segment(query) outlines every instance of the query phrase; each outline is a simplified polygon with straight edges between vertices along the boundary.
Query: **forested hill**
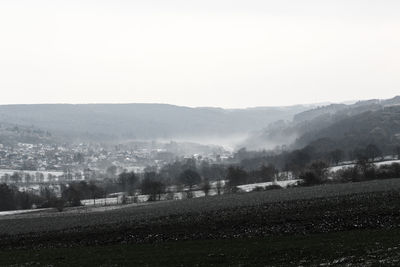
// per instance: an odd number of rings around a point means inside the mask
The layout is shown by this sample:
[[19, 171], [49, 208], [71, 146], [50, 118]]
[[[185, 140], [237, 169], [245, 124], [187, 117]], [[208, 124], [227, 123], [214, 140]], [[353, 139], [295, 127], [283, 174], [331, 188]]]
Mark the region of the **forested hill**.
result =
[[311, 144], [312, 146], [322, 148], [327, 151], [335, 149], [340, 149], [349, 152], [358, 148], [363, 148], [372, 143], [381, 149], [384, 154], [390, 154], [394, 152], [395, 148], [400, 145], [400, 106], [389, 106], [376, 111], [369, 111], [356, 115], [347, 117], [334, 123], [327, 127], [320, 130], [308, 132], [296, 140], [296, 146], [300, 147]]
[[62, 139], [54, 136], [48, 131], [44, 131], [38, 128], [32, 127], [1, 123], [0, 124], [0, 145], [14, 145], [18, 143], [30, 143], [34, 144], [37, 143], [50, 144], [54, 144], [62, 141]]
[[259, 129], [276, 120], [291, 120], [295, 114], [307, 110], [311, 106], [271, 107], [266, 107], [243, 109], [197, 108], [184, 107], [161, 104], [82, 104], [78, 105], [64, 104], [43, 104], [39, 105], [0, 105], [0, 123], [9, 123], [23, 125], [34, 126], [44, 130], [48, 130], [55, 134], [91, 139], [104, 140], [128, 139], [187, 138], [194, 137], [201, 138], [226, 137], [236, 135], [243, 135], [253, 130]]
[[373, 111], [381, 109], [384, 107], [386, 107], [400, 104], [400, 96], [396, 96], [396, 97], [389, 99], [384, 100], [374, 99], [363, 101], [359, 101], [354, 104], [349, 105], [341, 104], [333, 104], [316, 108], [301, 112], [295, 115], [293, 119], [294, 123], [298, 123], [306, 121], [310, 121], [319, 117], [329, 115], [342, 116], [346, 115], [347, 116], [356, 115], [368, 111]]
[[[391, 99], [385, 100], [375, 100], [361, 101], [351, 105], [339, 104], [334, 104], [305, 111], [295, 115], [292, 122], [284, 121], [276, 122], [271, 124], [263, 130], [254, 132], [252, 136], [241, 145], [249, 149], [272, 148], [277, 145], [286, 145], [292, 148], [300, 148], [318, 139], [327, 137], [337, 140], [342, 139], [344, 134], [349, 137], [341, 141], [347, 141], [346, 146], [354, 147], [358, 142], [375, 141], [365, 137], [366, 131], [384, 129], [385, 132], [392, 136], [396, 133], [397, 129], [395, 125], [398, 114], [395, 112], [400, 105], [400, 95]], [[391, 109], [394, 113], [389, 112]], [[367, 128], [372, 126], [372, 129]]]

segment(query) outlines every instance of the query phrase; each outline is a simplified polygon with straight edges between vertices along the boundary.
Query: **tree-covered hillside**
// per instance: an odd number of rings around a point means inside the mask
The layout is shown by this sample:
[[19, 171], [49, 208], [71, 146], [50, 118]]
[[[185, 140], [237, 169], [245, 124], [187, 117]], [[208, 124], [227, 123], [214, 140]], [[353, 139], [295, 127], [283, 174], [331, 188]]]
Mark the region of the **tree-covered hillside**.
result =
[[[379, 129], [383, 127], [388, 132], [390, 140], [390, 135], [396, 134], [397, 129], [395, 125], [391, 125], [391, 121], [396, 119], [396, 111], [400, 104], [400, 97], [396, 97], [388, 100], [377, 100], [361, 101], [351, 105], [337, 104], [317, 108], [302, 112], [295, 115], [293, 121], [282, 121], [273, 123], [262, 130], [254, 132], [251, 137], [241, 145], [250, 149], [256, 149], [265, 148], [269, 149], [283, 145], [293, 148], [300, 148], [318, 139], [328, 137], [337, 141], [341, 140], [347, 142], [342, 146], [346, 148], [357, 146], [358, 143], [362, 144], [369, 141], [374, 142], [381, 142], [377, 136]], [[368, 138], [364, 136], [367, 130], [370, 135]], [[370, 126], [375, 126], [371, 129], [365, 129]], [[370, 133], [374, 128], [376, 133]], [[342, 136], [347, 135], [344, 140]], [[369, 119], [370, 115], [374, 117]], [[358, 137], [362, 137], [360, 141]], [[385, 136], [387, 134], [381, 133]]]
[[300, 147], [312, 143], [316, 145], [317, 140], [325, 139], [326, 140], [330, 140], [330, 146], [347, 151], [353, 150], [360, 147], [364, 147], [369, 144], [373, 144], [379, 147], [386, 155], [394, 152], [394, 148], [400, 145], [400, 106], [393, 106], [391, 107], [386, 107], [380, 110], [374, 111], [368, 111], [354, 116], [350, 116], [338, 121], [327, 127], [320, 130], [307, 132], [296, 141], [296, 146]]
[[0, 122], [24, 125], [33, 125], [42, 129], [51, 131], [56, 134], [66, 135], [93, 140], [140, 139], [184, 138], [189, 141], [191, 137], [212, 139], [214, 137], [224, 137], [236, 135], [244, 135], [253, 130], [259, 129], [276, 120], [291, 120], [294, 115], [310, 108], [305, 106], [279, 107], [266, 107], [243, 109], [197, 108], [184, 107], [161, 104], [89, 104], [83, 105], [55, 104], [47, 105], [6, 105], [0, 106]]
[[34, 144], [38, 143], [49, 144], [53, 144], [59, 142], [61, 139], [54, 136], [48, 131], [45, 131], [41, 129], [31, 126], [30, 127], [26, 126], [17, 125], [0, 123], [0, 144], [5, 145], [14, 145], [18, 143], [29, 143]]

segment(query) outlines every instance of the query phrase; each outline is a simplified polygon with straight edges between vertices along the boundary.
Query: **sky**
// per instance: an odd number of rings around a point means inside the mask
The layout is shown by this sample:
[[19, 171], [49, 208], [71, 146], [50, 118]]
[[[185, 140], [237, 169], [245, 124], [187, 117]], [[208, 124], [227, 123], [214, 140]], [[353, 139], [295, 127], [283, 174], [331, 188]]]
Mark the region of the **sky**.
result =
[[215, 106], [229, 108], [238, 108], [258, 106], [273, 106], [379, 98], [389, 98], [400, 94], [400, 0], [242, 0], [168, 0], [67, 0], [0, 0], [0, 104], [33, 103], [165, 103], [188, 106]]

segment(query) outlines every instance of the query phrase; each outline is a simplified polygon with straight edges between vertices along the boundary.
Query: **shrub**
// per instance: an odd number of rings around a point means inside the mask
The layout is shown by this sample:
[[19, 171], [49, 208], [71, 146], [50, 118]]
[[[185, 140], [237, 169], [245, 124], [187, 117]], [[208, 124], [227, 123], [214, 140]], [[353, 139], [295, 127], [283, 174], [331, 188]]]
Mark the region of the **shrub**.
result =
[[58, 210], [56, 211], [62, 212], [64, 210], [65, 202], [62, 198], [58, 199], [54, 201], [54, 207]]
[[270, 190], [282, 189], [284, 188], [277, 184], [271, 184], [273, 185], [269, 185], [264, 187], [260, 186], [256, 186], [252, 191], [253, 192], [258, 192]]
[[165, 198], [167, 200], [174, 200], [174, 194], [175, 196], [174, 192], [168, 192]]
[[374, 165], [369, 163], [359, 162], [354, 167], [350, 167], [339, 170], [334, 174], [335, 179], [341, 182], [350, 182], [348, 181], [357, 182], [366, 180], [381, 179], [400, 178], [400, 164], [396, 163], [389, 165], [382, 165], [378, 168]]
[[334, 175], [334, 179], [340, 182], [349, 182], [354, 181], [352, 182], [360, 181], [361, 179], [361, 175], [356, 167], [348, 167], [340, 170], [336, 171]]
[[307, 170], [300, 173], [299, 178], [303, 180], [302, 185], [306, 185], [307, 186], [321, 184], [327, 182], [328, 166], [325, 162], [321, 161], [316, 161], [309, 165], [307, 169]]
[[273, 184], [271, 185], [267, 186], [263, 189], [267, 190], [270, 190], [283, 189], [283, 187], [277, 184]]
[[125, 194], [121, 196], [121, 204], [125, 205], [126, 203], [127, 205], [127, 200], [128, 200], [126, 195]]
[[396, 178], [400, 178], [400, 164], [398, 163], [393, 163], [390, 165], [383, 165], [379, 167], [376, 171], [376, 177], [380, 179]]
[[251, 192], [258, 192], [266, 190], [265, 189], [265, 188], [261, 186], [257, 186], [251, 190], [253, 191]]
[[321, 177], [317, 176], [314, 172], [310, 171], [305, 171], [300, 174], [299, 177], [302, 181], [302, 184], [307, 186], [321, 184], [322, 182], [322, 181]]
[[186, 194], [186, 198], [190, 199], [194, 197], [194, 195], [192, 191], [187, 191]]
[[232, 193], [238, 193], [243, 192], [241, 189], [236, 186], [232, 186], [228, 188], [229, 191], [227, 192]]

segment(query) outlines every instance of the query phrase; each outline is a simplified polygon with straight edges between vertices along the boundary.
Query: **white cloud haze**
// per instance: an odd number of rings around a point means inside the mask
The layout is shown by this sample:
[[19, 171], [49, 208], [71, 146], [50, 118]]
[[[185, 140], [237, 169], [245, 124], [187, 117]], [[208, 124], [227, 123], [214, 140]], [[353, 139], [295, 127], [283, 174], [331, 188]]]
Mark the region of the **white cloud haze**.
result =
[[175, 0], [170, 1], [152, 0], [141, 1], [105, 0], [36, 1], [2, 0], [0, 4], [0, 104], [19, 103], [87, 103], [152, 102], [197, 106], [245, 107], [375, 98], [388, 98], [400, 93], [400, 1], [348, 0], [325, 1], [319, 0], [298, 1], [294, 0], [275, 1], [257, 0], [237, 1], [219, 0], [187, 1]]

